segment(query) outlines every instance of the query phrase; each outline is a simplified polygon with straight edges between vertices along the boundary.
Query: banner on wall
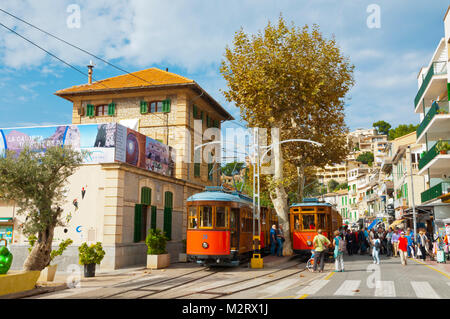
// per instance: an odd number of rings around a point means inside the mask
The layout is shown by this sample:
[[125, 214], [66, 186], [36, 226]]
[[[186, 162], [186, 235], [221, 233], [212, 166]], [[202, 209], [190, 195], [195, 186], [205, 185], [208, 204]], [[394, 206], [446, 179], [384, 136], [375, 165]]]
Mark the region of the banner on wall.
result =
[[70, 146], [74, 149], [87, 152], [82, 163], [87, 164], [112, 163], [116, 161], [125, 163], [167, 176], [173, 176], [175, 152], [171, 147], [119, 124], [113, 123], [99, 124], [73, 125], [23, 128], [0, 129], [0, 154], [4, 154], [6, 150], [12, 151], [19, 154], [27, 145], [38, 152], [45, 152], [46, 148], [53, 146]]

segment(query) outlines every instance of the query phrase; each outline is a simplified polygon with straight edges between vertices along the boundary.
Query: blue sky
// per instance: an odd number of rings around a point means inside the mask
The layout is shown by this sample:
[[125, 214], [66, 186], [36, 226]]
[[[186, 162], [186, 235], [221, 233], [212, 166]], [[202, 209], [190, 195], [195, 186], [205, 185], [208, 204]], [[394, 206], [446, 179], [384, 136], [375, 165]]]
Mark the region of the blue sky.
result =
[[[346, 122], [350, 129], [369, 127], [377, 120], [386, 120], [394, 126], [406, 123], [418, 123], [419, 117], [413, 113], [413, 102], [417, 89], [417, 74], [422, 66], [427, 65], [440, 39], [444, 34], [443, 17], [449, 4], [448, 0], [419, 1], [415, 0], [339, 0], [295, 0], [278, 1], [258, 0], [204, 1], [194, 0], [154, 1], [84, 0], [56, 1], [46, 0], [36, 1], [0, 0], [1, 8], [90, 51], [130, 71], [135, 71], [151, 67], [159, 67], [195, 80], [225, 107], [236, 118], [240, 118], [238, 109], [226, 102], [219, 89], [225, 89], [225, 83], [218, 69], [226, 46], [231, 44], [235, 32], [242, 26], [247, 33], [254, 33], [264, 28], [269, 20], [276, 22], [281, 12], [288, 22], [292, 21], [298, 26], [317, 23], [327, 38], [334, 34], [338, 43], [355, 66], [355, 87], [350, 91], [346, 105]], [[56, 90], [88, 82], [86, 77], [60, 63], [4, 29], [0, 27], [0, 127], [64, 124], [71, 122], [71, 104], [53, 94]], [[5, 15], [0, 12], [0, 21], [54, 53], [85, 71], [91, 57], [58, 42]], [[381, 28], [368, 28], [366, 21], [370, 14], [366, 10], [371, 3], [380, 6]], [[66, 11], [70, 4], [80, 5], [81, 28], [68, 28], [67, 20], [71, 13]], [[121, 74], [120, 72], [95, 60], [94, 78], [100, 79]]]

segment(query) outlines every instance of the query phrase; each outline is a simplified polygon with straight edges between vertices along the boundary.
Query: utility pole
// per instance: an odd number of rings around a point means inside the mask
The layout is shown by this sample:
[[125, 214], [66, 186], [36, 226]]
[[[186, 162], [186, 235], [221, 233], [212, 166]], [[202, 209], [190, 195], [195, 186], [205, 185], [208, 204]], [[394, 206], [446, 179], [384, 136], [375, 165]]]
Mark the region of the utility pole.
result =
[[417, 230], [416, 215], [414, 199], [414, 187], [413, 182], [412, 163], [411, 150], [410, 146], [408, 146], [409, 154], [409, 160], [411, 183], [411, 188], [412, 194], [411, 198], [413, 211], [413, 217], [414, 235], [414, 242], [416, 242]]

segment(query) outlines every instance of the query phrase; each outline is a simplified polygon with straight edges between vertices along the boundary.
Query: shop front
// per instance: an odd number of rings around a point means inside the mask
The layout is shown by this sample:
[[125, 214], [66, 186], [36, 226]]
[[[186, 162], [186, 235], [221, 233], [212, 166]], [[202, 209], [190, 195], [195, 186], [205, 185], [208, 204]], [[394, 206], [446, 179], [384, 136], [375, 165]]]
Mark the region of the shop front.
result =
[[6, 241], [6, 246], [9, 248], [13, 241], [13, 233], [14, 227], [13, 222], [13, 218], [0, 218], [0, 246], [4, 246], [5, 244], [5, 239]]

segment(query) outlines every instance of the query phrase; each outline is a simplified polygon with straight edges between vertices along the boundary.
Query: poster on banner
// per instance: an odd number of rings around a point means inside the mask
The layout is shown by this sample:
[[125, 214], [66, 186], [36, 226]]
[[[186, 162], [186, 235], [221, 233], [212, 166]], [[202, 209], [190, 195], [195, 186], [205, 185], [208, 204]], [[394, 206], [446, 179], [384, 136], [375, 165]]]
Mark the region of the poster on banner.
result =
[[77, 151], [85, 150], [86, 152], [83, 162], [85, 164], [95, 164], [109, 162], [114, 162], [115, 135], [116, 123], [107, 123], [105, 124], [73, 125], [37, 127], [4, 129], [0, 130], [0, 134], [1, 138], [0, 149], [1, 154], [7, 150], [12, 151], [18, 154], [27, 146], [31, 147], [34, 151], [44, 153], [48, 147], [57, 146], [70, 146]]
[[125, 127], [117, 124], [115, 157], [116, 161], [127, 163], [153, 172], [168, 176], [173, 176], [175, 152], [172, 147], [171, 147], [131, 129]]

